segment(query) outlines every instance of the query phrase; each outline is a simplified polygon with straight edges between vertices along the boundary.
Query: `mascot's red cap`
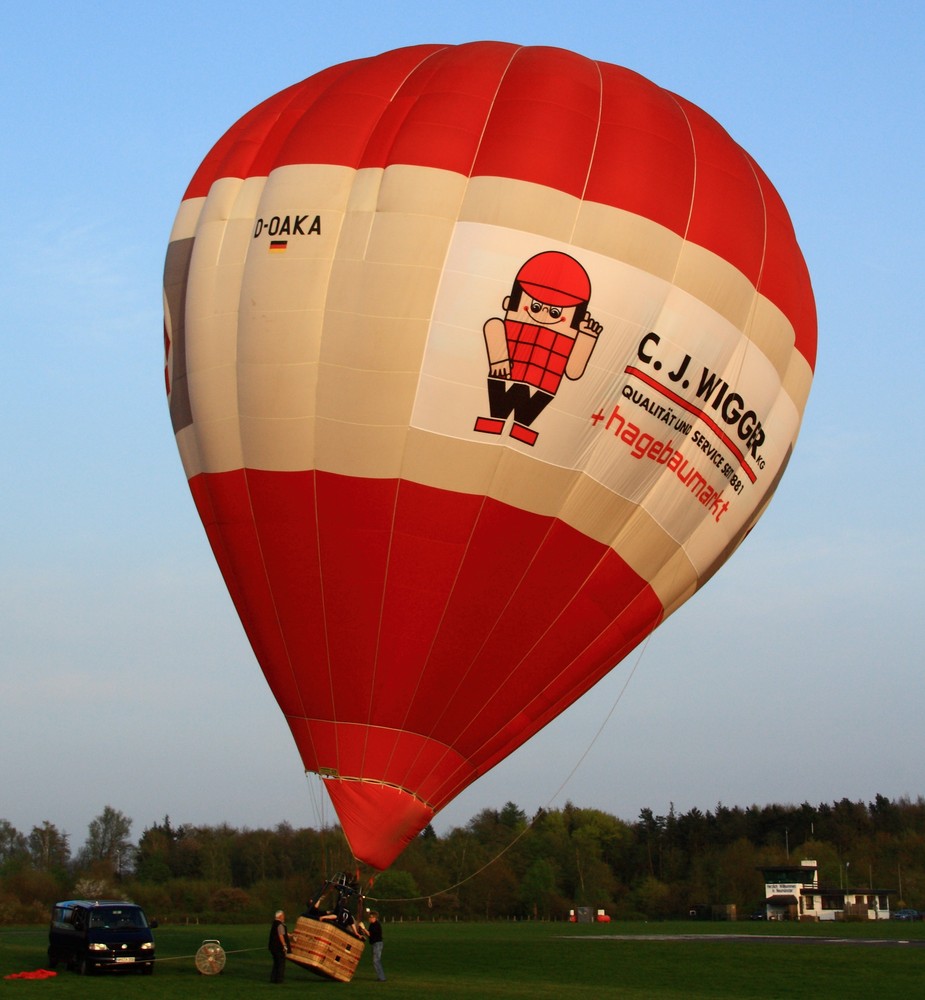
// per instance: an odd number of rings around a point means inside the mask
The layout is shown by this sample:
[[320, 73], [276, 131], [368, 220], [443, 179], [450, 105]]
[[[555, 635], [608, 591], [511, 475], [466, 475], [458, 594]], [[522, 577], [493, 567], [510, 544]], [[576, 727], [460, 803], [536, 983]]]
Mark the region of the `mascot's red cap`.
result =
[[584, 268], [571, 256], [557, 251], [547, 251], [536, 255], [524, 262], [515, 279], [532, 298], [544, 304], [562, 307], [588, 302], [590, 298], [590, 281]]

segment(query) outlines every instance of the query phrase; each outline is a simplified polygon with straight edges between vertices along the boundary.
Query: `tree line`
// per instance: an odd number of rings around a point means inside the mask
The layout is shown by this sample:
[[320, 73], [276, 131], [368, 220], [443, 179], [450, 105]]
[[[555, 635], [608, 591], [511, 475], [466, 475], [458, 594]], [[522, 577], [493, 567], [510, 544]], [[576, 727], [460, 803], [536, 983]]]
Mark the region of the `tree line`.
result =
[[[483, 809], [466, 824], [440, 836], [429, 826], [410, 844], [391, 869], [367, 883], [368, 873], [360, 873], [368, 894], [389, 919], [566, 919], [571, 909], [584, 906], [605, 910], [614, 919], [665, 919], [688, 915], [693, 909], [733, 903], [741, 916], [763, 906], [764, 888], [760, 867], [816, 860], [822, 883], [839, 887], [849, 876], [851, 887], [892, 890], [891, 905], [925, 907], [925, 798], [890, 800], [878, 794], [873, 802], [726, 807], [660, 815], [644, 808], [635, 822], [625, 822], [603, 811], [567, 803], [561, 808], [542, 810], [531, 818], [512, 801], [500, 809]], [[136, 845], [131, 838], [132, 820], [109, 805], [89, 825], [85, 845], [72, 856], [68, 835], [47, 821], [24, 834], [0, 818], [0, 923], [45, 922], [51, 902], [66, 897], [128, 897], [161, 921], [246, 922], [262, 920], [280, 906], [299, 914], [326, 878], [339, 870], [354, 874], [354, 863], [339, 827], [297, 829], [284, 822], [266, 830], [173, 823], [168, 816], [144, 829]]]

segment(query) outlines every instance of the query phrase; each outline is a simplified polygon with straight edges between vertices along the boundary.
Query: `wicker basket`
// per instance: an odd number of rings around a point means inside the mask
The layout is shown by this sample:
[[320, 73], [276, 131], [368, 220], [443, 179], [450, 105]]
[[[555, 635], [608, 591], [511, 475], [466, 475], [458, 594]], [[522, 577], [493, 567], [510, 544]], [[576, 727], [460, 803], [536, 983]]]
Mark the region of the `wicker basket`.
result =
[[299, 917], [290, 935], [291, 951], [286, 958], [325, 978], [346, 982], [352, 979], [365, 947], [364, 942], [352, 934], [339, 929], [331, 923], [303, 917]]

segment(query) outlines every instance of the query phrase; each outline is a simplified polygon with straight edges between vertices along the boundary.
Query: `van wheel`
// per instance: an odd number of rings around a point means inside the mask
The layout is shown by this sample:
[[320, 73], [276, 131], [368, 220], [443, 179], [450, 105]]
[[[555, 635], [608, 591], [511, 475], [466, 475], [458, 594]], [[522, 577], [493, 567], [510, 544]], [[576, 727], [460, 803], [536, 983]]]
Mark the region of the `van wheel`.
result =
[[83, 956], [78, 960], [76, 970], [78, 974], [84, 976], [91, 975], [94, 970], [94, 964], [85, 956]]

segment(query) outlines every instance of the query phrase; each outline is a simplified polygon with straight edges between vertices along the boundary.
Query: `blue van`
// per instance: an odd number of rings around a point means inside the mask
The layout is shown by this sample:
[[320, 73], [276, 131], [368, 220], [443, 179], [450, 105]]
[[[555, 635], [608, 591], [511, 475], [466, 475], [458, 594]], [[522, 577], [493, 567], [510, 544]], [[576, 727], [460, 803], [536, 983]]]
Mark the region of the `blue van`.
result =
[[132, 970], [144, 974], [154, 973], [155, 945], [152, 931], [157, 925], [156, 920], [149, 923], [141, 907], [126, 900], [65, 900], [54, 905], [49, 933], [48, 960], [52, 968], [60, 962], [82, 974], [90, 974], [100, 969]]

